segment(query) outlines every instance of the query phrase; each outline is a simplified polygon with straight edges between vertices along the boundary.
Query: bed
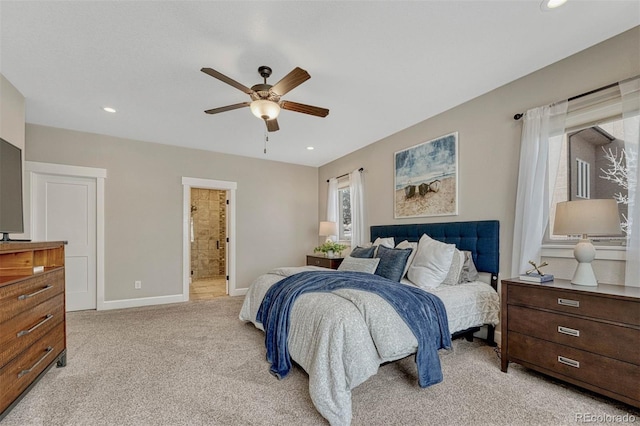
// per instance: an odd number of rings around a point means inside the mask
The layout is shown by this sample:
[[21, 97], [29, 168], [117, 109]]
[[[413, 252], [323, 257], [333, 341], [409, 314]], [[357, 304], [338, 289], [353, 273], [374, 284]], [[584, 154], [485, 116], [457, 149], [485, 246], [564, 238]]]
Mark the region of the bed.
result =
[[[328, 292], [309, 293], [301, 295], [290, 308], [290, 326], [286, 343], [291, 360], [304, 369], [309, 374], [309, 392], [316, 409], [333, 425], [348, 425], [351, 421], [351, 390], [376, 374], [380, 365], [415, 354], [418, 361], [419, 347], [424, 345], [395, 309], [381, 295], [347, 287]], [[428, 291], [442, 301], [445, 308], [449, 331], [453, 337], [463, 336], [468, 339], [483, 326], [487, 327], [487, 341], [493, 344], [493, 331], [499, 317], [499, 299], [496, 291], [499, 267], [499, 221], [475, 221], [451, 223], [371, 226], [371, 240], [392, 238], [394, 246], [404, 241], [417, 243], [424, 234], [442, 243], [453, 244], [460, 250], [468, 251], [480, 275], [479, 280], [448, 286], [442, 285]], [[332, 271], [312, 266], [277, 268], [257, 278], [249, 288], [240, 313], [240, 320], [251, 322], [259, 329], [264, 330], [259, 314], [263, 300], [270, 290], [289, 280], [323, 271], [319, 275], [331, 275]], [[404, 287], [416, 287], [403, 278]], [[422, 379], [420, 367], [417, 375]]]

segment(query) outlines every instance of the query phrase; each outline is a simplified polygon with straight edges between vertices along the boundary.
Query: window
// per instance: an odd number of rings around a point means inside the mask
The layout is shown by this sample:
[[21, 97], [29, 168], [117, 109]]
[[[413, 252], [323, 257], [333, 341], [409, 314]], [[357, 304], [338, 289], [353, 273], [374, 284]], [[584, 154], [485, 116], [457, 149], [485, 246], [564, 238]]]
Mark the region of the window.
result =
[[[555, 215], [555, 206], [558, 202], [582, 199], [598, 199], [613, 198], [618, 202], [621, 226], [625, 231], [627, 219], [627, 204], [628, 198], [623, 124], [622, 119], [614, 117], [596, 124], [592, 124], [582, 128], [574, 128], [565, 132], [560, 148], [555, 155], [550, 153], [550, 173], [557, 169], [557, 173], [549, 178], [551, 199], [547, 242], [574, 241], [578, 238], [552, 234]], [[600, 243], [619, 244], [626, 241], [626, 236], [611, 236], [593, 240]], [[554, 147], [550, 146], [550, 151], [554, 151]]]
[[576, 180], [576, 194], [575, 194], [577, 198], [590, 199], [590, 163], [587, 162], [577, 157], [576, 162], [576, 171], [577, 175]]
[[351, 212], [350, 189], [348, 180], [339, 184], [338, 193], [338, 210], [339, 218], [338, 216], [339, 239], [341, 241], [351, 241], [351, 226], [352, 228]]

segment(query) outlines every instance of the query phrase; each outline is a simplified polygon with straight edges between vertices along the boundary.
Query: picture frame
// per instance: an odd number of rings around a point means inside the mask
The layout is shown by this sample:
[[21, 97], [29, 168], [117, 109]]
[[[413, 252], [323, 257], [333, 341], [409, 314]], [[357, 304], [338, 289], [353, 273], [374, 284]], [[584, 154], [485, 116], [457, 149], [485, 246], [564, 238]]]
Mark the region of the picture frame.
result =
[[394, 153], [394, 218], [404, 218], [458, 215], [458, 132], [453, 132]]

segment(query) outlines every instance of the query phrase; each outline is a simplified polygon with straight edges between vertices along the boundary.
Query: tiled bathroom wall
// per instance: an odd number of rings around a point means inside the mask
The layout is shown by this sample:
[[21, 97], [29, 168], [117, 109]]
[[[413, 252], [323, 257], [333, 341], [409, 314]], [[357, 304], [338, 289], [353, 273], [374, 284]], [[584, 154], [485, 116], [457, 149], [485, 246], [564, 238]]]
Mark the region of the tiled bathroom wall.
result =
[[192, 280], [206, 279], [226, 274], [225, 267], [226, 251], [226, 191], [191, 188], [191, 219], [192, 223], [191, 230], [191, 262]]

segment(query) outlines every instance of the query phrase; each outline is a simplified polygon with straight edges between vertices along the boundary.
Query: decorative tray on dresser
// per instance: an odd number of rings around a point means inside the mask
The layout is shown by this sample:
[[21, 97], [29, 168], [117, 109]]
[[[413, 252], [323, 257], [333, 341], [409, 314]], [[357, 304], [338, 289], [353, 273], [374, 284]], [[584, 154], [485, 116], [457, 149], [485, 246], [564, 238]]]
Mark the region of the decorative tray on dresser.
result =
[[571, 284], [568, 280], [557, 280], [541, 284], [510, 279], [502, 280], [501, 301], [501, 330], [502, 334], [501, 369], [506, 373], [509, 361], [516, 362], [528, 368], [640, 408], [640, 288], [601, 284], [596, 287], [588, 287]]
[[54, 364], [61, 366], [66, 365], [66, 346], [64, 242], [25, 243], [21, 242], [0, 242], [0, 421], [4, 418], [8, 413], [48, 370]]

